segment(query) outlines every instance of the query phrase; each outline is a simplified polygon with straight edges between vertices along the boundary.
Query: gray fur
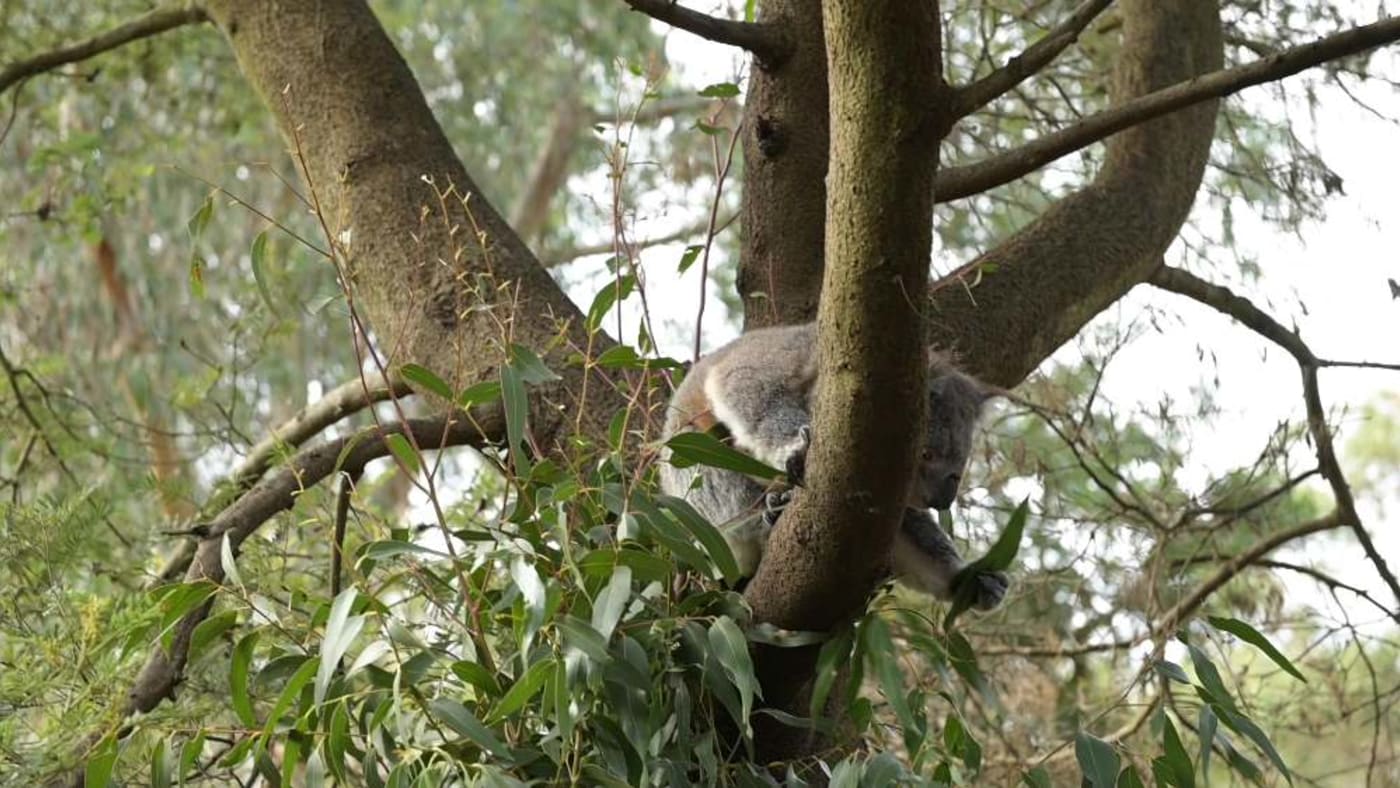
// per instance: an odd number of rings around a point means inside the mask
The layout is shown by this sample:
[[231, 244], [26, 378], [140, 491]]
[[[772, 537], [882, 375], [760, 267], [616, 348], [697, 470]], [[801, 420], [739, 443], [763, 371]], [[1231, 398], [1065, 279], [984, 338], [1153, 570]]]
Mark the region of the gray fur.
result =
[[[797, 476], [801, 471], [810, 437], [810, 412], [817, 374], [816, 323], [754, 330], [698, 361], [676, 391], [664, 425], [664, 438], [692, 428], [705, 406], [730, 433], [737, 449]], [[987, 393], [980, 384], [959, 371], [941, 355], [932, 352], [929, 359], [929, 416], [925, 444], [907, 509], [892, 548], [891, 567], [900, 581], [939, 598], [951, 598], [953, 577], [965, 564], [951, 541], [925, 509], [948, 509], [954, 499], [971, 450], [972, 436]], [[685, 498], [703, 515], [722, 529], [728, 539], [759, 540], [759, 546], [739, 545], [745, 554], [759, 554], [769, 528], [754, 526], [754, 512], [765, 509], [760, 522], [771, 526], [792, 495], [784, 493], [765, 497], [762, 483], [732, 471], [704, 466], [677, 468], [669, 464], [669, 452], [664, 452], [660, 472], [662, 491]], [[991, 573], [978, 577], [978, 608], [990, 609], [999, 604], [1008, 586], [1005, 574]]]

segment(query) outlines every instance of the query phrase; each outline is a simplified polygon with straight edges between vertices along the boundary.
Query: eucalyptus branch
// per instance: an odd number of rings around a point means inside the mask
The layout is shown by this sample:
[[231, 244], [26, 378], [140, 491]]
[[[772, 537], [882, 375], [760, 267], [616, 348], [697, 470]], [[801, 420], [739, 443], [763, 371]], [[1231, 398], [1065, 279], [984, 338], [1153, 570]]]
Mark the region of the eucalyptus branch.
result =
[[[1396, 598], [1400, 601], [1400, 583], [1377, 548], [1358, 515], [1350, 488], [1337, 459], [1321, 400], [1317, 372], [1323, 364], [1300, 337], [1284, 327], [1249, 301], [1226, 288], [1206, 281], [1184, 270], [1163, 266], [1149, 280], [1154, 286], [1189, 297], [1237, 320], [1247, 327], [1278, 345], [1293, 356], [1300, 368], [1310, 436], [1315, 448], [1320, 471], [1331, 487], [1337, 506], [1340, 521], [1351, 528], [1366, 555]], [[1400, 624], [1400, 606], [1390, 616]]]
[[[411, 393], [410, 387], [399, 378], [387, 384], [381, 376], [375, 375], [364, 381], [357, 377], [334, 388], [318, 400], [272, 430], [269, 435], [254, 445], [242, 462], [230, 473], [221, 492], [242, 493], [250, 487], [273, 465], [280, 453], [296, 448], [330, 426], [374, 403]], [[152, 586], [175, 581], [187, 570], [195, 554], [198, 542], [184, 540], [152, 581]]]
[[718, 18], [683, 7], [675, 0], [623, 0], [633, 9], [660, 21], [712, 41], [739, 47], [750, 52], [771, 67], [785, 59], [790, 45], [778, 28], [766, 24], [736, 21]]
[[23, 60], [15, 61], [0, 69], [0, 94], [20, 81], [68, 64], [79, 62], [118, 47], [180, 27], [207, 21], [204, 9], [192, 3], [154, 9], [105, 32], [73, 45], [53, 49]]
[[1277, 80], [1332, 60], [1366, 51], [1400, 39], [1400, 17], [1394, 17], [1322, 38], [1308, 44], [1291, 48], [1238, 67], [1218, 71], [1175, 84], [1102, 111], [1064, 129], [1048, 134], [1022, 146], [976, 163], [940, 171], [935, 182], [935, 200], [945, 202], [975, 195], [1023, 176], [1057, 159], [1140, 123], [1210, 99], [1225, 97], [1252, 86]]
[[967, 86], [958, 89], [953, 93], [954, 117], [961, 118], [983, 107], [1037, 73], [1062, 53], [1113, 0], [1086, 0], [1056, 27], [1006, 64]]
[[1152, 625], [1153, 633], [1162, 636], [1170, 635], [1182, 620], [1188, 617], [1212, 594], [1244, 569], [1275, 549], [1289, 542], [1312, 534], [1345, 526], [1338, 511], [1334, 511], [1324, 516], [1272, 533], [1226, 562], [1213, 574], [1180, 600]]
[[[501, 439], [505, 433], [504, 418], [499, 408], [485, 408], [469, 417], [459, 412], [439, 417], [376, 426], [300, 451], [282, 468], [258, 482], [222, 511], [209, 524], [184, 579], [186, 583], [208, 582], [218, 585], [225, 577], [221, 555], [224, 538], [235, 553], [246, 539], [278, 513], [292, 507], [299, 493], [336, 473], [358, 475], [371, 460], [391, 455], [387, 438], [392, 435], [417, 436], [415, 443], [436, 448], [464, 445], [480, 447]], [[194, 630], [208, 615], [214, 604], [212, 599], [186, 615], [172, 627], [167, 646], [155, 645], [135, 680], [118, 715], [122, 718], [149, 711], [170, 696], [183, 675]], [[117, 734], [122, 738], [131, 731], [128, 725]], [[81, 773], [75, 779], [81, 785]]]
[[[552, 251], [546, 251], [541, 254], [543, 264], [548, 267], [558, 266], [586, 256], [611, 252], [615, 248], [612, 241], [602, 243], [583, 245]], [[710, 224], [709, 215], [698, 221], [667, 234], [634, 241], [629, 245], [638, 250], [653, 246], [667, 244], [685, 240], [706, 232]], [[729, 227], [738, 216], [737, 211], [715, 222], [715, 236]]]

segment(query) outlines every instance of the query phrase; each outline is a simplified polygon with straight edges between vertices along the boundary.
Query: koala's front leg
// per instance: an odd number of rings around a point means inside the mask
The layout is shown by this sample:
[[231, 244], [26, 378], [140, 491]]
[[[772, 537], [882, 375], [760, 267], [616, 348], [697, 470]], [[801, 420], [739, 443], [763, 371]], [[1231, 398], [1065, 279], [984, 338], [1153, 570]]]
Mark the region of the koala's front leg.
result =
[[805, 459], [810, 448], [812, 431], [810, 424], [804, 424], [799, 427], [797, 438], [784, 462], [784, 470], [790, 483], [797, 486], [802, 486], [805, 475]]
[[[894, 573], [904, 583], [944, 600], [953, 599], [953, 579], [966, 565], [950, 538], [926, 510], [909, 508], [905, 512], [893, 545], [891, 562]], [[1009, 586], [1007, 574], [1000, 572], [981, 572], [966, 580], [976, 584], [974, 606], [980, 610], [991, 610], [998, 606], [1004, 597]]]
[[[811, 442], [811, 427], [804, 424], [799, 428], [797, 440], [791, 453], [787, 456], [784, 469], [790, 485], [801, 486], [805, 470], [805, 458]], [[794, 487], [789, 487], [768, 493], [764, 497], [764, 505], [763, 520], [770, 528], [776, 524], [779, 518], [794, 498]]]

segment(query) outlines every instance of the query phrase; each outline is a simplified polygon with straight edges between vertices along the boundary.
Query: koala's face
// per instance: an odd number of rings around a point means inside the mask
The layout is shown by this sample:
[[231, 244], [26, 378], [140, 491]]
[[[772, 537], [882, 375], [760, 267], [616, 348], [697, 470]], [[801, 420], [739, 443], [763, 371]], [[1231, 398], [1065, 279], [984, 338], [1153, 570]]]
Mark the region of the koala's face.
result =
[[911, 504], [923, 508], [948, 509], [954, 501], [970, 454], [973, 433], [987, 395], [975, 381], [961, 373], [947, 372], [930, 379], [926, 441], [920, 460], [918, 473], [911, 496]]

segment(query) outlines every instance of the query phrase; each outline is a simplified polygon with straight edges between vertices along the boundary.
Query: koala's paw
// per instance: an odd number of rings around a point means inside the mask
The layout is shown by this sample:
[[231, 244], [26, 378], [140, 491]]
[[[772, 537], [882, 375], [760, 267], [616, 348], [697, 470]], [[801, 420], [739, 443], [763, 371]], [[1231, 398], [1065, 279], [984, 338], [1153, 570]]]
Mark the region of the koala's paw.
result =
[[973, 583], [975, 591], [974, 606], [977, 610], [988, 611], [997, 608], [1003, 600], [1009, 588], [1009, 577], [1003, 572], [995, 571], [993, 572], [978, 572], [974, 576], [967, 578], [966, 582]]
[[799, 428], [798, 437], [784, 464], [784, 470], [790, 483], [801, 487], [805, 473], [805, 461], [811, 442], [811, 425], [804, 425]]
[[762, 521], [770, 528], [775, 526], [779, 518], [793, 499], [793, 489], [789, 488], [784, 490], [767, 493], [764, 498], [764, 510], [762, 514]]

